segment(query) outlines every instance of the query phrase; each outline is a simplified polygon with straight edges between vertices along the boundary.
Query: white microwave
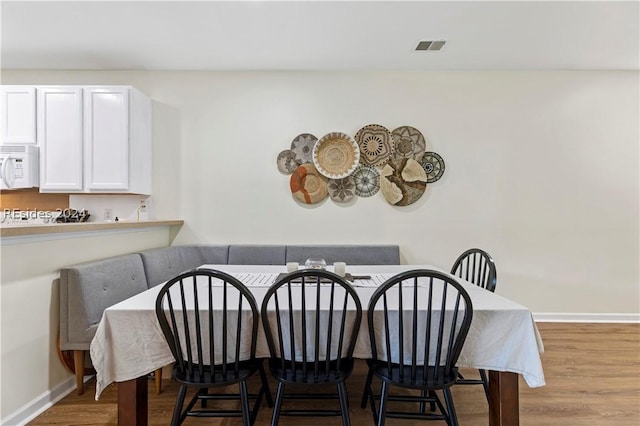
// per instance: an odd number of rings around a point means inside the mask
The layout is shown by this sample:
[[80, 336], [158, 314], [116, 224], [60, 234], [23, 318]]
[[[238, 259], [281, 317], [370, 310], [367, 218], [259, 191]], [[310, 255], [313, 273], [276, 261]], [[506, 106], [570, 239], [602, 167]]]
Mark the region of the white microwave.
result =
[[39, 176], [38, 147], [30, 145], [0, 145], [0, 188], [3, 190], [39, 187]]

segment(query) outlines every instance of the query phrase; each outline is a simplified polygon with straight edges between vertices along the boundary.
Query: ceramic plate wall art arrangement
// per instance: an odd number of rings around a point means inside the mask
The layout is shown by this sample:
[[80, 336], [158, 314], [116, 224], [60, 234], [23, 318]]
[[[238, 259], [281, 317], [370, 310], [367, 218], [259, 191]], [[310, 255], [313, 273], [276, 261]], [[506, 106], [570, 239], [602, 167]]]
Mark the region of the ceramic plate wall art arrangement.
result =
[[392, 134], [394, 141], [395, 150], [394, 157], [397, 158], [411, 158], [420, 162], [425, 152], [426, 144], [425, 139], [421, 132], [413, 127], [409, 126], [402, 126], [393, 130]]
[[355, 189], [355, 182], [353, 176], [349, 176], [341, 179], [330, 179], [327, 185], [330, 198], [334, 201], [340, 203], [345, 203], [350, 201], [356, 196]]
[[306, 204], [316, 204], [328, 197], [327, 183], [327, 179], [317, 171], [313, 164], [306, 163], [299, 166], [293, 173], [290, 178], [290, 189], [293, 196], [297, 201]]
[[440, 155], [434, 152], [426, 152], [423, 156], [421, 160], [421, 164], [427, 175], [427, 182], [431, 183], [435, 182], [441, 178], [444, 173], [445, 169], [445, 165], [444, 161]]
[[352, 175], [355, 185], [355, 194], [360, 197], [370, 197], [376, 194], [380, 188], [380, 173], [373, 167], [360, 164], [356, 169]]
[[359, 147], [361, 156], [360, 160], [363, 164], [371, 166], [383, 166], [393, 155], [395, 148], [395, 143], [389, 130], [383, 126], [375, 124], [371, 124], [363, 127], [355, 134], [355, 139]]
[[294, 151], [290, 150], [284, 150], [279, 153], [277, 159], [277, 166], [279, 171], [284, 174], [291, 174], [300, 164], [296, 159], [296, 155]]
[[312, 156], [313, 148], [315, 144], [318, 140], [315, 136], [309, 133], [302, 133], [294, 138], [291, 144], [291, 149], [295, 154], [297, 160], [299, 164], [312, 163]]
[[360, 152], [357, 144], [349, 135], [339, 132], [333, 132], [327, 134], [317, 141], [313, 148], [312, 157], [313, 163], [318, 171], [327, 178], [334, 179], [341, 179], [347, 177], [354, 171], [360, 160]]
[[425, 192], [428, 184], [438, 181], [444, 175], [445, 163], [441, 156], [434, 152], [426, 150], [426, 139], [419, 130], [411, 126], [399, 126], [391, 132], [384, 126], [376, 124], [370, 124], [360, 128], [354, 137], [342, 132], [327, 133], [319, 139], [310, 133], [299, 133], [292, 141], [289, 149], [281, 151], [277, 157], [277, 168], [283, 174], [290, 175], [290, 189], [293, 198], [302, 204], [317, 204], [329, 197], [336, 203], [344, 204], [353, 201], [356, 197], [369, 198], [381, 191], [389, 204], [397, 206], [408, 206], [420, 199]]
[[421, 164], [414, 160], [415, 159], [394, 159], [389, 161], [381, 171], [380, 184], [383, 195], [390, 204], [398, 206], [405, 206], [413, 204], [424, 194], [427, 184], [427, 175]]

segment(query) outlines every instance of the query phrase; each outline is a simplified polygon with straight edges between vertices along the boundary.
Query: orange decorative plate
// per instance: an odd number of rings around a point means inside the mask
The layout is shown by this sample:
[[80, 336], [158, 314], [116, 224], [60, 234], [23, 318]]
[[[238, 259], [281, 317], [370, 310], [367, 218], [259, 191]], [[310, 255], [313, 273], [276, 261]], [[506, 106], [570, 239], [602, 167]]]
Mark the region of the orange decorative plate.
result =
[[311, 164], [307, 163], [299, 166], [292, 174], [290, 180], [290, 187], [293, 197], [298, 201], [305, 204], [314, 204], [323, 200], [328, 196], [327, 179], [319, 173], [317, 169]]

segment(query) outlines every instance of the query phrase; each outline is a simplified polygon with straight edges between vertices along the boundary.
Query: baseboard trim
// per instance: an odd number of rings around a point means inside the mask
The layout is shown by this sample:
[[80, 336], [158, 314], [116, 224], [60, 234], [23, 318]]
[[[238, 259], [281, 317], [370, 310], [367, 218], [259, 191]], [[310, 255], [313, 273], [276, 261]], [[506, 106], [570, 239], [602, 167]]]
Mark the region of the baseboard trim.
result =
[[536, 322], [557, 322], [562, 323], [566, 322], [581, 323], [640, 323], [640, 314], [599, 313], [533, 313], [533, 317]]
[[[76, 385], [75, 376], [72, 376], [53, 389], [44, 392], [6, 417], [0, 420], [0, 424], [4, 426], [16, 426], [25, 425], [76, 389]], [[85, 382], [91, 378], [90, 376], [85, 376]]]

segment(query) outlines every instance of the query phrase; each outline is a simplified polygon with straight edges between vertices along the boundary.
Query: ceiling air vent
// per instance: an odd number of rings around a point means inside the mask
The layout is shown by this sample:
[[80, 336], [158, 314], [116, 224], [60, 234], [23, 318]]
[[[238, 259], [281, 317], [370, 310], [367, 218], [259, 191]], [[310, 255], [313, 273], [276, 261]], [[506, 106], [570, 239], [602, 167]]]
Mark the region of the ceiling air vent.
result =
[[442, 49], [446, 42], [445, 40], [433, 40], [429, 41], [420, 41], [414, 50], [419, 51], [438, 51]]

